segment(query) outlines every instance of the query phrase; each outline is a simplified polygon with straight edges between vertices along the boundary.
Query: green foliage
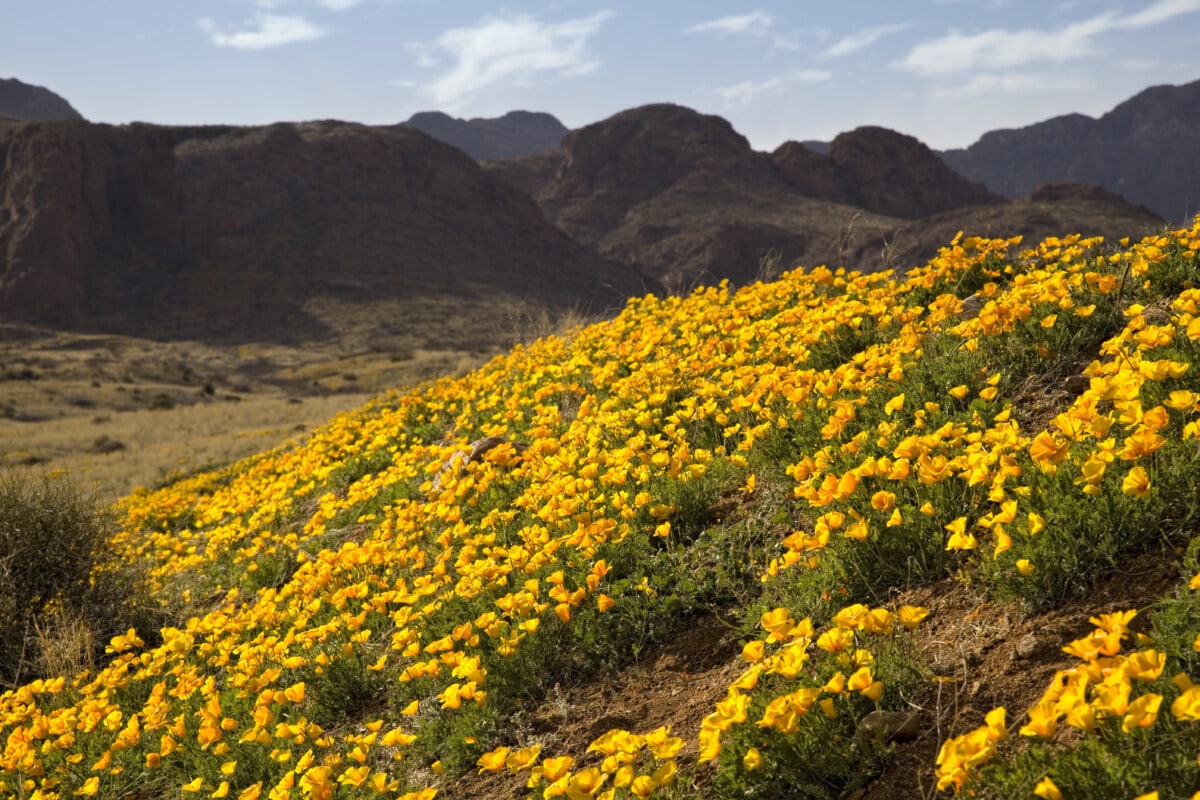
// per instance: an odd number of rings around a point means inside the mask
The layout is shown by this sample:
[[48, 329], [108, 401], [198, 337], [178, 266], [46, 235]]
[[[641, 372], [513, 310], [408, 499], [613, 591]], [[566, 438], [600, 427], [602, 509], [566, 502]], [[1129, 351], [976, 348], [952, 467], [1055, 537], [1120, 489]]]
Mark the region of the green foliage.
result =
[[[885, 732], [870, 732], [860, 723], [867, 714], [882, 710], [910, 711], [925, 682], [911, 643], [901, 637], [889, 637], [884, 641], [872, 640], [874, 677], [884, 682], [885, 690], [879, 701], [872, 701], [856, 693], [846, 693], [831, 700], [835, 715], [832, 719], [817, 705], [798, 719], [796, 732], [785, 734], [774, 728], [745, 724], [733, 727], [729, 742], [723, 746], [714, 785], [716, 797], [730, 800], [747, 797], [783, 799], [830, 800], [848, 795], [868, 784], [884, 765], [893, 747]], [[837, 673], [850, 669], [843, 658], [817, 650], [805, 677], [818, 687]], [[757, 693], [747, 712], [750, 721], [761, 717], [767, 705], [766, 697], [789, 690], [788, 682], [776, 677], [764, 681], [774, 691]], [[746, 754], [754, 747], [762, 757], [762, 765], [747, 764]]]

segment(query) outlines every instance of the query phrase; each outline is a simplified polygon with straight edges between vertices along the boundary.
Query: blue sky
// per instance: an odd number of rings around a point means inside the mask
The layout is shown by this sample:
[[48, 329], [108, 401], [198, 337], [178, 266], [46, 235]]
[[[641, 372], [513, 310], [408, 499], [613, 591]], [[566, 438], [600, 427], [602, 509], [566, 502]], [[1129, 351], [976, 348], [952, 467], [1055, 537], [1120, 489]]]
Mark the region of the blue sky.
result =
[[495, 116], [516, 108], [550, 112], [574, 128], [638, 105], [666, 100], [725, 117], [761, 151], [789, 139], [825, 139], [863, 124], [882, 125], [917, 136], [935, 148], [965, 146], [989, 129], [1020, 126], [1071, 111], [1097, 116], [1146, 86], [1200, 80], [1200, 0], [903, 0], [734, 3], [715, 0], [617, 0], [592, 4], [575, 0], [516, 0], [506, 5], [460, 0], [0, 0], [0, 75], [51, 87], [94, 122], [263, 124], [275, 121], [334, 118], [377, 124], [401, 122], [417, 111], [439, 109], [461, 117]]

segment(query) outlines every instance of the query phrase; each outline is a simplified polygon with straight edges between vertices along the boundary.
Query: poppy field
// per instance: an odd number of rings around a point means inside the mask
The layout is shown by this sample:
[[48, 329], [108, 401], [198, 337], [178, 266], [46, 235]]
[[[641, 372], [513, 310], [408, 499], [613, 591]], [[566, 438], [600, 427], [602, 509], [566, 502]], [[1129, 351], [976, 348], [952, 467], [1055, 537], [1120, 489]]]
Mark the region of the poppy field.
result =
[[[1189, 798], [1200, 784], [1200, 370], [1200, 220], [1191, 227], [1113, 243], [1071, 234], [1034, 243], [958, 236], [930, 262], [900, 275], [804, 267], [744, 288], [704, 287], [685, 297], [635, 297], [612, 319], [518, 347], [467, 375], [381, 396], [287, 446], [122, 499], [113, 558], [141, 565], [164, 625], [115, 636], [89, 669], [31, 680], [0, 695], [0, 797], [50, 798], [429, 798], [449, 794], [462, 775], [494, 774], [534, 798], [840, 797], [871, 782], [892, 757], [891, 735], [863, 723], [922, 708], [937, 682], [917, 643], [931, 611], [896, 599], [901, 592], [953, 579], [1031, 614], [1080, 597], [1129, 558], [1153, 550], [1173, 554], [1179, 585], [1153, 606], [1097, 616], [1089, 636], [1059, 643], [1074, 666], [1060, 671], [1033, 708], [996, 708], [979, 729], [942, 739], [928, 771], [927, 796]], [[523, 721], [558, 685], [601, 680], [705, 617], [717, 617], [739, 638], [738, 675], [697, 729], [611, 728], [580, 752], [560, 752]]]

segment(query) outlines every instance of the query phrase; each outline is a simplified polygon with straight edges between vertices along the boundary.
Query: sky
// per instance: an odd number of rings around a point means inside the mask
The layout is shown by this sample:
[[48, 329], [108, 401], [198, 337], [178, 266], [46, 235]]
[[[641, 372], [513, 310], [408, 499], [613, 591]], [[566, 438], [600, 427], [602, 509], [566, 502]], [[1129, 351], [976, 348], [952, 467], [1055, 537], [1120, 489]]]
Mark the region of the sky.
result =
[[857, 0], [738, 3], [715, 0], [514, 0], [502, 5], [471, 0], [0, 0], [0, 75], [52, 88], [92, 122], [250, 125], [321, 118], [394, 125], [419, 111], [441, 110], [459, 118], [493, 117], [515, 109], [549, 112], [574, 129], [647, 102], [670, 102], [724, 117], [759, 150], [770, 150], [787, 140], [827, 139], [862, 125], [880, 125], [913, 135], [936, 149], [967, 146], [989, 129], [1018, 127], [1074, 111], [1097, 117], [1147, 86], [1200, 80], [1200, 0]]

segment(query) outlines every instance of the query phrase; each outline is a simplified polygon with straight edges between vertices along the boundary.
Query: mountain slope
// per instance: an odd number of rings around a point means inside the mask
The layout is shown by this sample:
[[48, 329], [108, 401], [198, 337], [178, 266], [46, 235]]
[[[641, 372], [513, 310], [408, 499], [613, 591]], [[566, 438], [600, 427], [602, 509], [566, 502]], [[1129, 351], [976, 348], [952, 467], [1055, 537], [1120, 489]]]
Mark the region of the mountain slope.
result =
[[660, 104], [631, 109], [568, 134], [554, 163], [548, 155], [484, 165], [496, 174], [533, 192], [547, 217], [572, 237], [610, 258], [635, 265], [680, 287], [728, 279], [740, 284], [755, 279], [764, 256], [773, 249], [785, 265], [805, 259], [812, 263], [837, 261], [843, 232], [853, 218], [862, 230], [883, 232], [891, 221], [880, 216], [805, 196], [782, 176], [768, 155], [754, 151], [726, 120], [679, 106]]
[[991, 131], [970, 147], [942, 152], [942, 157], [956, 172], [1013, 198], [1028, 195], [1035, 185], [1053, 180], [1099, 184], [1135, 203], [1145, 205], [1168, 220], [1180, 221], [1200, 210], [1200, 167], [1194, 154], [1200, 151], [1200, 80], [1187, 85], [1149, 87], [1097, 119], [1080, 114], [1061, 116], [1023, 128]]
[[140, 125], [117, 127], [72, 123], [12, 124], [0, 130], [0, 159], [11, 165], [0, 185], [0, 311], [4, 318], [152, 336], [237, 341], [348, 337], [361, 343], [373, 336], [396, 337], [419, 345], [452, 334], [475, 347], [511, 334], [509, 315], [616, 307], [648, 286], [636, 273], [598, 258], [547, 224], [530, 199], [491, 178], [461, 152], [407, 127], [370, 127], [334, 121], [249, 128], [175, 128]]

